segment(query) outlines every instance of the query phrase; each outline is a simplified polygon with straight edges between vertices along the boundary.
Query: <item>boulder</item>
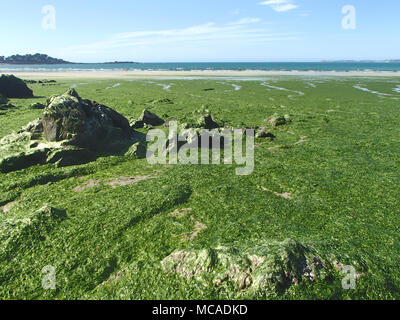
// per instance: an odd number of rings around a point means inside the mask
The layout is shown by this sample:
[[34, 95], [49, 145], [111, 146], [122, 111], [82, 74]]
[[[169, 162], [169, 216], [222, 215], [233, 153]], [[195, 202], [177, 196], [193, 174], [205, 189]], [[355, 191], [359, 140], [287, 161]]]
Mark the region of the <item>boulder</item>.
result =
[[33, 94], [32, 90], [28, 88], [28, 87], [24, 81], [18, 78], [13, 75], [4, 75], [4, 74], [0, 76], [0, 94], [8, 98], [33, 98]]
[[146, 124], [154, 126], [159, 126], [164, 124], [165, 122], [164, 120], [159, 117], [155, 114], [147, 110], [144, 110], [141, 117], [141, 120]]
[[[7, 173], [40, 164], [54, 164], [58, 167], [83, 164], [95, 159], [98, 155], [111, 152], [121, 152], [125, 150], [135, 142], [144, 139], [131, 128], [127, 119], [115, 111], [96, 102], [80, 98], [76, 90], [71, 90], [62, 95], [50, 97], [41, 119], [37, 119], [29, 123], [16, 133], [11, 134], [0, 140], [0, 172]], [[138, 158], [145, 154], [145, 145], [133, 145], [130, 150], [131, 154]]]
[[292, 239], [288, 239], [282, 242], [268, 243], [254, 246], [236, 248], [232, 247], [223, 247], [199, 249], [189, 249], [177, 250], [165, 258], [161, 263], [162, 268], [165, 272], [174, 273], [188, 279], [194, 279], [203, 283], [211, 282], [218, 287], [225, 285], [229, 287], [233, 286], [239, 291], [255, 296], [265, 294], [269, 297], [277, 297], [293, 286], [303, 282], [313, 283], [317, 280], [324, 280], [335, 271], [332, 264], [325, 261], [313, 250]]
[[44, 110], [42, 120], [44, 134], [46, 141], [58, 141], [69, 140], [68, 144], [93, 150], [107, 150], [114, 149], [123, 145], [129, 144], [132, 140], [134, 132], [130, 126], [128, 119], [111, 109], [94, 101], [84, 99], [80, 98], [75, 89], [70, 89], [69, 91], [61, 95], [50, 97], [47, 105]]
[[3, 105], [8, 103], [8, 99], [0, 93], [0, 105]]

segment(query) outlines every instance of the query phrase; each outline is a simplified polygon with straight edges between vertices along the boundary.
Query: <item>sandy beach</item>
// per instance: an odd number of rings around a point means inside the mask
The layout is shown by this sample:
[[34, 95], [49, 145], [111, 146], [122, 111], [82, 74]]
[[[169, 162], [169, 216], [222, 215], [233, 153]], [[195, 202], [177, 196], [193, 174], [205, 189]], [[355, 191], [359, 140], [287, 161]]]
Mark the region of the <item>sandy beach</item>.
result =
[[40, 72], [10, 72], [16, 76], [26, 79], [98, 79], [102, 80], [111, 79], [130, 79], [153, 78], [186, 77], [252, 77], [275, 76], [327, 76], [350, 77], [400, 77], [400, 72], [384, 71], [353, 71], [349, 72], [327, 71], [256, 71], [250, 70], [244, 71], [222, 70], [217, 71], [213, 70], [197, 71], [145, 71], [138, 70], [134, 71], [94, 71]]

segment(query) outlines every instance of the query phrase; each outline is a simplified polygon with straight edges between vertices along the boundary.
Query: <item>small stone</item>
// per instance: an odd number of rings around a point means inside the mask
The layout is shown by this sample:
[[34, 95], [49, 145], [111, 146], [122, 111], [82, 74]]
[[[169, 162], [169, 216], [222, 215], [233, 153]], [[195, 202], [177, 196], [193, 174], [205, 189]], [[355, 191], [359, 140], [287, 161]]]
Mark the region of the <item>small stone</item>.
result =
[[125, 156], [131, 157], [135, 159], [142, 159], [146, 158], [147, 150], [145, 143], [141, 142], [136, 142], [138, 143], [133, 144], [125, 154]]
[[44, 105], [40, 103], [34, 103], [30, 105], [30, 108], [33, 109], [38, 109], [40, 110], [45, 108], [45, 105]]

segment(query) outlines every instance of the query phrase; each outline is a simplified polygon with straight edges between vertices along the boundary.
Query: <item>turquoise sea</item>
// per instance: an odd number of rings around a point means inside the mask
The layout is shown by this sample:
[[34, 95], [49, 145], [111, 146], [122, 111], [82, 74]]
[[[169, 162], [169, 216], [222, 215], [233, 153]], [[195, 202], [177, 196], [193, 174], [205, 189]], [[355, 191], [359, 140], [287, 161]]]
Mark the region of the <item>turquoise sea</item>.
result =
[[136, 64], [124, 63], [96, 64], [97, 63], [77, 64], [43, 65], [0, 65], [0, 72], [34, 72], [87, 71], [133, 70], [180, 71], [209, 70], [232, 70], [239, 71], [252, 70], [275, 71], [290, 71], [294, 70], [301, 71], [400, 71], [400, 61], [394, 62], [256, 62], [248, 62], [210, 63], [140, 63]]

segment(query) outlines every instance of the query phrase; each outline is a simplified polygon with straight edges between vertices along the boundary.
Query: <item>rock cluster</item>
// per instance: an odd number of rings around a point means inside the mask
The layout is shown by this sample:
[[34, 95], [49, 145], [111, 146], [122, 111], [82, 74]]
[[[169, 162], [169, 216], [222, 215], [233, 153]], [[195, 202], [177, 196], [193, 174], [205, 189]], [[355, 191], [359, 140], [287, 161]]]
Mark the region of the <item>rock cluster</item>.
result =
[[264, 120], [271, 126], [274, 127], [285, 125], [291, 122], [291, 116], [287, 114], [283, 116], [276, 113], [275, 114], [271, 116]]
[[195, 279], [199, 281], [212, 281], [215, 286], [232, 285], [239, 291], [247, 291], [253, 294], [265, 294], [270, 297], [274, 297], [288, 290], [291, 286], [296, 285], [303, 281], [313, 282], [319, 279], [325, 279], [333, 270], [332, 265], [325, 261], [309, 248], [294, 240], [288, 239], [283, 242], [248, 248], [241, 250], [233, 248], [224, 247], [201, 249], [187, 249], [175, 251], [161, 262], [164, 271], [178, 274], [188, 279]]
[[54, 80], [24, 80], [25, 83], [32, 84], [53, 84], [57, 82]]
[[184, 129], [205, 129], [209, 130], [218, 128], [223, 127], [223, 124], [216, 121], [214, 119], [210, 111], [204, 107], [202, 109], [196, 110], [191, 114], [187, 115], [182, 121], [181, 128]]
[[4, 75], [4, 74], [0, 76], [0, 94], [8, 98], [33, 98], [33, 94], [32, 90], [28, 88], [28, 87], [24, 81], [18, 78], [13, 75]]
[[68, 140], [68, 144], [89, 149], [94, 151], [108, 149], [113, 149], [128, 144], [132, 140], [134, 132], [131, 128], [128, 119], [108, 107], [91, 100], [82, 99], [74, 89], [70, 89], [69, 91], [62, 95], [53, 96], [48, 99], [48, 103], [43, 113], [42, 121], [44, 136], [47, 141], [54, 142]]
[[31, 122], [18, 132], [7, 136], [0, 140], [0, 172], [10, 172], [40, 164], [53, 163], [59, 166], [77, 165], [91, 161], [99, 154], [124, 151], [140, 139], [131, 127], [127, 119], [115, 111], [94, 101], [82, 99], [73, 88], [64, 94], [50, 97], [44, 110], [42, 118]]

